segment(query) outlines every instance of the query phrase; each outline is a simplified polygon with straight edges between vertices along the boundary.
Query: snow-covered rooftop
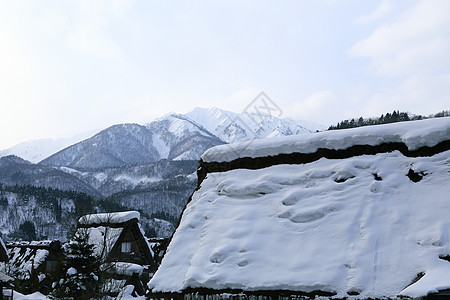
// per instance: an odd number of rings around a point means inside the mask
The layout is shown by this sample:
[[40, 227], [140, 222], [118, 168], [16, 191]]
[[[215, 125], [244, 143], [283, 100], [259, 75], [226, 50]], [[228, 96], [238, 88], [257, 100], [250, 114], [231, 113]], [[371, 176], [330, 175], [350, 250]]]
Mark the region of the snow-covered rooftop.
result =
[[83, 228], [79, 228], [78, 231], [86, 230], [86, 234], [88, 235], [88, 243], [94, 245], [94, 254], [102, 258], [103, 259], [107, 257], [113, 248], [121, 234], [123, 230], [123, 227], [115, 228], [108, 227], [102, 226], [95, 226], [97, 227]]
[[81, 217], [78, 221], [79, 224], [84, 225], [89, 225], [109, 223], [110, 224], [120, 223], [124, 223], [130, 220], [135, 218], [139, 221], [140, 217], [140, 213], [136, 211], [128, 211], [124, 212], [103, 213], [86, 215]]
[[[256, 170], [238, 169], [220, 173], [209, 173], [187, 206], [160, 267], [148, 285], [155, 292], [181, 291], [187, 288], [262, 290], [286, 290], [308, 292], [319, 290], [345, 297], [348, 292], [360, 293], [360, 297], [376, 297], [402, 295], [417, 296], [441, 289], [450, 288], [450, 263], [439, 256], [450, 254], [450, 205], [449, 196], [450, 150], [427, 157], [406, 157], [398, 151], [342, 159], [320, 159], [311, 163], [295, 165], [276, 165]], [[354, 144], [373, 144], [392, 141], [403, 141], [413, 150], [423, 145], [432, 146], [450, 137], [450, 118], [369, 127], [307, 136], [278, 139], [280, 149], [275, 141], [255, 141], [243, 156], [262, 156], [277, 153], [288, 153], [292, 150], [312, 151], [324, 147], [339, 149]], [[213, 148], [205, 153], [203, 160], [233, 159], [232, 153], [226, 146]], [[407, 174], [415, 174], [421, 180], [415, 183]], [[415, 278], [422, 272], [426, 275], [410, 286]]]
[[33, 269], [37, 269], [41, 264], [45, 262], [49, 254], [49, 251], [45, 249], [33, 249], [27, 247], [25, 251], [20, 247], [15, 247], [8, 249], [10, 250], [9, 271], [14, 273], [15, 277], [22, 280], [26, 280], [30, 278], [30, 275]]
[[7, 242], [8, 247], [48, 247], [52, 245], [52, 243], [56, 243], [60, 241], [48, 240], [43, 240], [41, 241], [13, 241]]
[[203, 162], [226, 161], [232, 161], [239, 158], [246, 157], [254, 157], [273, 156], [278, 154], [303, 153], [312, 153], [321, 148], [338, 150], [345, 149], [355, 145], [370, 145], [375, 146], [384, 143], [403, 143], [407, 146], [409, 150], [415, 150], [424, 146], [432, 147], [442, 141], [450, 139], [450, 117], [444, 118], [439, 118], [388, 124], [355, 128], [343, 130], [337, 130], [267, 139], [255, 140], [233, 144], [220, 145], [209, 149], [202, 156]]

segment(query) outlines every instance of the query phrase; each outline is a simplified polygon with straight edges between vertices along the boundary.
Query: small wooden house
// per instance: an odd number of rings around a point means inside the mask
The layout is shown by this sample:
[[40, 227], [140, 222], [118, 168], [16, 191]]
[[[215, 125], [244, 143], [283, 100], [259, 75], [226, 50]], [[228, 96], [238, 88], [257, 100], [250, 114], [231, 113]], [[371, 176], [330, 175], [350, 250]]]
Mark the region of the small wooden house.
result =
[[105, 290], [109, 291], [112, 296], [116, 295], [127, 284], [133, 284], [139, 294], [143, 294], [145, 284], [149, 281], [150, 270], [156, 268], [156, 263], [154, 260], [150, 246], [139, 224], [140, 214], [136, 211], [130, 211], [126, 212], [104, 213], [87, 215], [80, 218], [77, 227], [77, 231], [85, 231], [88, 236], [89, 243], [94, 245], [94, 252], [103, 262], [102, 268], [110, 275]]
[[47, 292], [51, 285], [53, 279], [57, 277], [63, 262], [64, 258], [62, 247], [60, 241], [46, 240], [44, 241], [26, 241], [8, 242], [6, 245], [9, 255], [8, 273], [16, 278], [15, 284], [24, 292], [30, 293], [38, 291], [43, 292]]
[[[0, 273], [0, 300], [8, 300], [12, 299], [13, 296], [12, 291], [12, 283], [15, 279], [1, 272]], [[5, 263], [5, 265], [8, 261], [8, 252], [1, 238], [0, 239], [0, 262]]]
[[0, 300], [12, 300], [13, 298], [13, 287], [12, 283], [14, 280], [15, 279], [1, 272], [0, 273]]

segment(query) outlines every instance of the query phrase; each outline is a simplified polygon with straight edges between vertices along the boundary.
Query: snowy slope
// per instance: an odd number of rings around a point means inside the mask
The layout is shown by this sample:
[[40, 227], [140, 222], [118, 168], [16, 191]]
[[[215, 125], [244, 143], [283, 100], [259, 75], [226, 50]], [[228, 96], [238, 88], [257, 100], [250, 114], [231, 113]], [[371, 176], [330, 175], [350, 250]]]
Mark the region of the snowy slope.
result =
[[152, 134], [143, 126], [136, 124], [121, 124], [112, 126], [100, 132], [93, 137], [64, 149], [40, 162], [40, 164], [56, 166], [61, 166], [85, 168], [98, 168], [153, 161], [160, 159], [159, 154], [153, 145]]
[[201, 125], [183, 115], [171, 113], [148, 124], [146, 126], [153, 134], [153, 143], [157, 149], [161, 158], [164, 158], [174, 160], [197, 160], [204, 151], [211, 147], [225, 143], [223, 141], [207, 130]]
[[227, 143], [242, 142], [254, 139], [270, 138], [275, 137], [308, 133], [324, 129], [319, 125], [304, 121], [297, 121], [287, 118], [280, 119], [274, 116], [266, 115], [261, 115], [242, 113], [240, 114], [216, 108], [196, 108], [186, 114], [185, 116], [201, 125]]
[[[154, 291], [181, 291], [189, 287], [194, 288], [259, 290], [324, 291], [344, 297], [351, 293], [359, 293], [359, 298], [402, 295], [417, 296], [439, 289], [450, 288], [450, 263], [438, 257], [450, 255], [450, 205], [449, 196], [450, 150], [427, 157], [406, 157], [398, 151], [351, 157], [346, 159], [320, 159], [310, 163], [294, 165], [283, 164], [255, 170], [238, 169], [208, 174], [184, 211], [181, 222], [174, 235], [162, 264], [148, 285]], [[422, 145], [432, 146], [441, 141], [450, 139], [449, 120], [442, 119], [437, 121], [398, 124], [394, 126], [382, 126], [328, 133], [319, 138], [321, 144], [333, 148], [362, 143], [376, 144], [382, 141], [401, 140], [413, 149]], [[280, 140], [263, 141], [269, 149], [253, 147], [254, 155], [275, 153]], [[229, 159], [222, 146], [209, 151]], [[422, 279], [409, 286], [421, 272], [426, 273]], [[408, 175], [412, 172], [420, 178], [414, 182]], [[283, 154], [285, 149], [278, 148]]]
[[79, 191], [94, 196], [99, 196], [100, 194], [92, 187], [81, 179], [78, 178], [67, 172], [50, 167], [34, 164], [15, 156], [6, 156], [0, 158], [0, 183], [6, 185], [12, 186], [17, 185], [27, 185], [65, 190]]
[[85, 139], [93, 135], [94, 134], [93, 130], [88, 132], [82, 133], [69, 138], [51, 139], [42, 139], [27, 141], [16, 145], [8, 149], [0, 150], [0, 157], [5, 156], [11, 155], [15, 155], [31, 162], [36, 163], [53, 154], [69, 146]]

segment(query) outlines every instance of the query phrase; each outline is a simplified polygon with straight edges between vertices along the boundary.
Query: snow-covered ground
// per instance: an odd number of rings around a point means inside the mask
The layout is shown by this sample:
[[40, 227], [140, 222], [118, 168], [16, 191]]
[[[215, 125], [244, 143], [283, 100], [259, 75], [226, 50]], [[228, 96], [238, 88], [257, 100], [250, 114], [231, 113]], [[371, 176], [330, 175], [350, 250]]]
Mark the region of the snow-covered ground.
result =
[[[376, 297], [401, 295], [418, 296], [441, 289], [450, 288], [450, 263], [438, 257], [450, 254], [450, 184], [450, 150], [428, 157], [410, 158], [395, 151], [337, 160], [325, 159], [302, 165], [278, 165], [256, 170], [238, 169], [226, 172], [208, 174], [188, 205], [161, 265], [148, 286], [155, 291], [180, 291], [188, 287], [195, 288], [259, 290], [287, 290], [309, 292], [318, 290], [336, 293], [340, 297], [345, 297], [349, 291], [359, 293], [359, 297]], [[404, 142], [412, 150], [424, 145], [432, 146], [450, 137], [450, 118], [378, 126], [309, 135], [304, 143], [300, 138], [290, 138], [255, 141], [245, 156], [262, 156], [271, 153], [290, 153], [291, 149], [313, 151], [317, 148], [343, 149], [354, 144], [376, 145], [383, 142]], [[208, 151], [202, 158], [209, 161], [219, 158], [232, 160], [234, 151], [220, 145]], [[408, 174], [415, 173], [421, 180], [413, 183]], [[413, 284], [414, 279], [422, 272], [426, 275]]]

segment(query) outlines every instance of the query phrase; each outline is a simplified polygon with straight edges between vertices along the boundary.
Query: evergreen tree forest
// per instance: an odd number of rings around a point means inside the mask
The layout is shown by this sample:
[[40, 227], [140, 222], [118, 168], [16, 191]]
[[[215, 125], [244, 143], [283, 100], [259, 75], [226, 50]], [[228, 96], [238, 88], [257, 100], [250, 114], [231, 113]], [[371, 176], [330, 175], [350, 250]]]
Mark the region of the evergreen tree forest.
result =
[[388, 113], [384, 114], [377, 118], [365, 118], [361, 117], [357, 119], [354, 118], [345, 120], [339, 122], [335, 125], [331, 125], [327, 130], [332, 130], [352, 128], [366, 126], [399, 122], [418, 120], [426, 119], [431, 118], [445, 117], [450, 116], [450, 110], [443, 111], [432, 115], [427, 116], [419, 115], [411, 115], [406, 112], [399, 112], [398, 110], [394, 110], [392, 113]]

